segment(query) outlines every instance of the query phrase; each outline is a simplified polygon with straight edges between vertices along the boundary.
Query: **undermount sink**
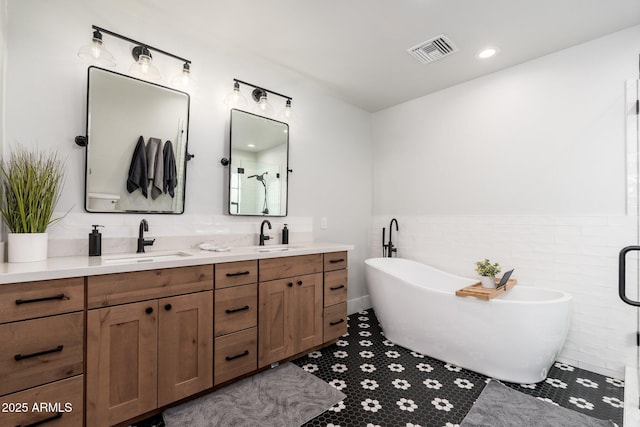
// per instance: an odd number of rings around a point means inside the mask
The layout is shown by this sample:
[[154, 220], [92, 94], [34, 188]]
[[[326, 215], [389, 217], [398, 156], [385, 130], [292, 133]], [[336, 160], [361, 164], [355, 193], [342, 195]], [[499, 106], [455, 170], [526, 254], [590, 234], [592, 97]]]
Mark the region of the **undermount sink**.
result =
[[121, 254], [117, 254], [102, 256], [102, 262], [107, 263], [132, 263], [136, 262], [140, 263], [145, 262], [164, 261], [180, 259], [191, 256], [191, 254], [183, 251], [170, 251], [168, 252], [157, 252], [141, 253]]
[[295, 248], [295, 246], [287, 245], [272, 245], [268, 246], [259, 246], [257, 250], [259, 251], [257, 252], [274, 252], [287, 251]]

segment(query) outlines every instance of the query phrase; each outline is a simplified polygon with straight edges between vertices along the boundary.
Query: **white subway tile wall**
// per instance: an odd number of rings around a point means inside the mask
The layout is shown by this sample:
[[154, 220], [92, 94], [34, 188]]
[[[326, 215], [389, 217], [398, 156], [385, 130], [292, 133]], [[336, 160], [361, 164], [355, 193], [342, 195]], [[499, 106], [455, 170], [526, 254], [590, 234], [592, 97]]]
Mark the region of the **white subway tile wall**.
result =
[[[558, 360], [601, 374], [624, 378], [624, 365], [634, 363], [636, 311], [618, 298], [618, 252], [625, 246], [636, 244], [638, 223], [637, 216], [509, 216], [491, 215], [483, 216], [443, 215], [439, 216], [397, 216], [400, 227], [399, 232], [394, 232], [394, 243], [398, 248], [398, 256], [419, 261], [457, 275], [476, 278], [475, 261], [486, 258], [499, 262], [504, 271], [515, 267], [514, 276], [519, 284], [567, 291], [574, 296], [572, 320], [567, 340]], [[389, 226], [390, 217], [375, 216], [370, 238], [370, 256], [381, 256], [381, 229]], [[637, 265], [629, 261], [628, 275], [630, 283], [637, 283]], [[637, 298], [637, 287], [630, 285], [627, 296]]]

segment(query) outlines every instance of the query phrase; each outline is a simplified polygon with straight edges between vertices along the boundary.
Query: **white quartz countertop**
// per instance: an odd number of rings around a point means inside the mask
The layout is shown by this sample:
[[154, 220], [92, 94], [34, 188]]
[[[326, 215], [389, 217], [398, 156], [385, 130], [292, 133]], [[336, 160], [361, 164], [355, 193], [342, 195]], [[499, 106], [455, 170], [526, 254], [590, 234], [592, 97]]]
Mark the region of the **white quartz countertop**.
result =
[[288, 245], [233, 247], [228, 251], [222, 252], [216, 252], [197, 249], [183, 249], [167, 251], [158, 251], [148, 250], [145, 255], [145, 259], [136, 256], [140, 254], [110, 254], [99, 257], [80, 256], [60, 257], [53, 257], [41, 262], [17, 263], [0, 263], [0, 284], [5, 284], [32, 281], [116, 273], [219, 263], [302, 255], [353, 250], [353, 245], [315, 242], [311, 243], [297, 243]]

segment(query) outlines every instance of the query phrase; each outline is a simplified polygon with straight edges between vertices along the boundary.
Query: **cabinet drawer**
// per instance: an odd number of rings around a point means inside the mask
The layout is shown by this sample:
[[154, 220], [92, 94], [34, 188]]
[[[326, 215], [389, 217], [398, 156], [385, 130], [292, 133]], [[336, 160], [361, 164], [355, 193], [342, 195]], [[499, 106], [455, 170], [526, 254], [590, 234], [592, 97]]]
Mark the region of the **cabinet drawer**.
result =
[[2, 395], [82, 373], [83, 369], [83, 314], [81, 312], [0, 325], [0, 342], [2, 346], [0, 353], [0, 395]]
[[246, 330], [215, 338], [214, 384], [216, 385], [253, 371], [257, 368], [257, 327]]
[[303, 255], [299, 256], [264, 259], [259, 260], [259, 279], [261, 282], [301, 275], [311, 274], [323, 271], [323, 254], [314, 254], [312, 255]]
[[344, 302], [347, 300], [347, 285], [348, 283], [347, 270], [335, 270], [337, 271], [326, 272], [324, 275], [324, 305], [325, 307]]
[[0, 323], [22, 320], [83, 310], [84, 306], [84, 278], [78, 276], [77, 278], [61, 279], [0, 285]]
[[244, 261], [225, 263], [215, 265], [215, 288], [218, 289], [235, 286], [256, 283], [258, 279], [258, 265], [257, 260], [252, 260], [250, 261]]
[[257, 326], [257, 299], [258, 291], [257, 284], [251, 284], [225, 289], [219, 289], [215, 291], [214, 328], [214, 335], [218, 336]]
[[346, 302], [327, 307], [324, 310], [324, 337], [323, 342], [328, 342], [337, 339], [347, 332], [347, 305]]
[[39, 425], [49, 427], [82, 427], [83, 417], [83, 375], [78, 376], [5, 396], [0, 398], [0, 407], [5, 408], [17, 407], [28, 407], [28, 412], [14, 410], [0, 413], [1, 426], [32, 426]]
[[347, 260], [348, 260], [346, 251], [337, 252], [327, 253], [324, 254], [324, 271], [330, 271], [342, 269], [347, 269]]
[[213, 289], [213, 265], [196, 266], [172, 268], [91, 276], [87, 278], [87, 290], [88, 308], [96, 308], [165, 297], [196, 292]]

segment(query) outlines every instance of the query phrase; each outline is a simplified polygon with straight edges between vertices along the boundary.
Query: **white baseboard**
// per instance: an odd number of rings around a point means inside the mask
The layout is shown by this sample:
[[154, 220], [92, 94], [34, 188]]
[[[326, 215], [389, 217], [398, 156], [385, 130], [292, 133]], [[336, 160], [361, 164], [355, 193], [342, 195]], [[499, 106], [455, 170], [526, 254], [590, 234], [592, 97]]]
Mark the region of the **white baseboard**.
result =
[[369, 295], [368, 295], [348, 300], [347, 305], [347, 310], [349, 315], [356, 313], [360, 311], [368, 309], [372, 307], [370, 301]]
[[624, 426], [640, 426], [640, 415], [639, 402], [640, 394], [638, 380], [638, 372], [636, 368], [627, 366], [625, 370], [624, 406], [624, 415], [623, 422]]

